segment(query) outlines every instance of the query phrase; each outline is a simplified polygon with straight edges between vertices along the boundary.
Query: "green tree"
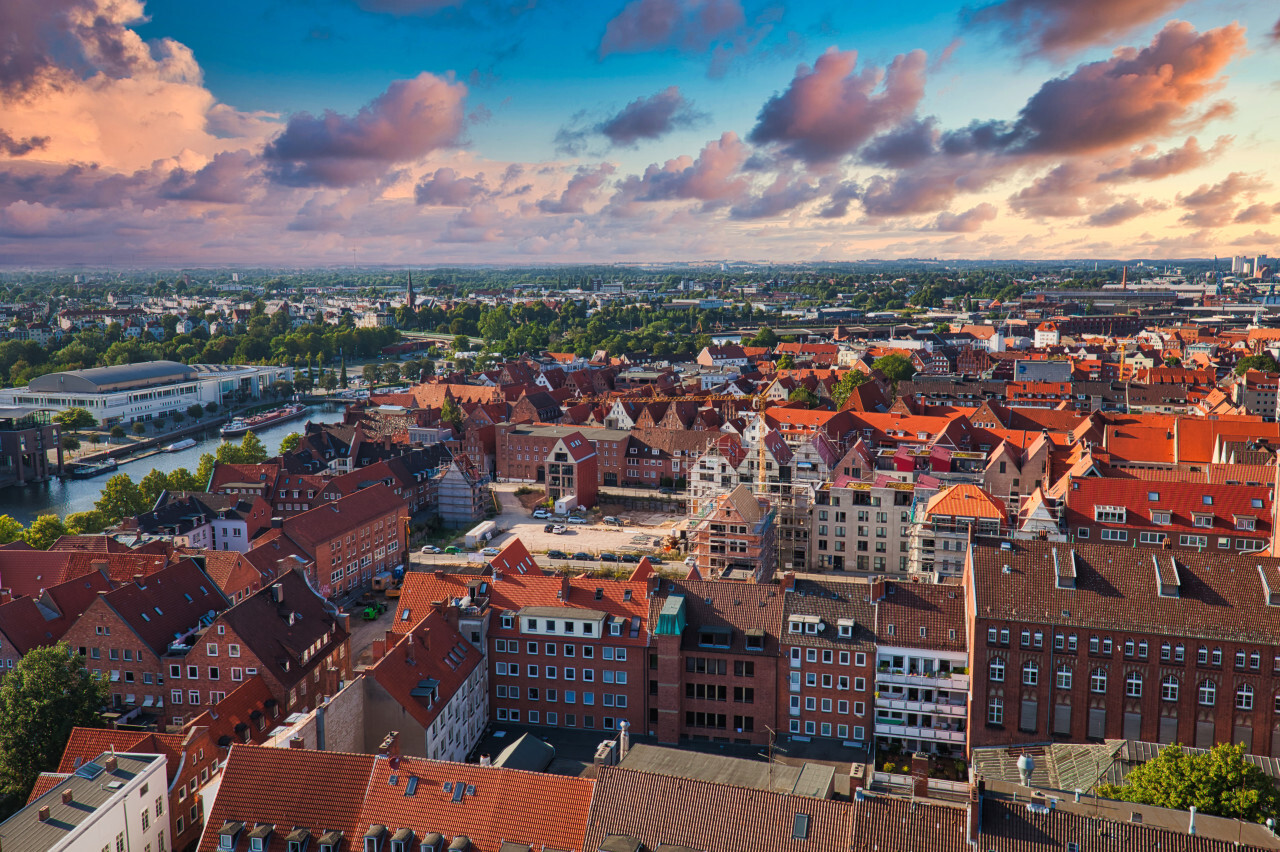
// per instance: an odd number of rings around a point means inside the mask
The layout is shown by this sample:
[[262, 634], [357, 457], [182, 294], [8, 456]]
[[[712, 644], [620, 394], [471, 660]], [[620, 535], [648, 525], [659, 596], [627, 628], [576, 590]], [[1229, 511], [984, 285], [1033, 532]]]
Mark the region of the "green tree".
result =
[[195, 475], [195, 478], [198, 483], [198, 487], [191, 490], [206, 491], [211, 480], [217, 461], [214, 454], [204, 453], [200, 457]]
[[459, 352], [468, 351], [470, 348], [470, 341], [466, 334], [457, 334], [453, 340], [453, 348], [455, 353]]
[[153, 468], [137, 485], [144, 505], [149, 509], [154, 507], [162, 492], [167, 491], [169, 486], [168, 477], [164, 472]]
[[461, 432], [462, 425], [464, 421], [464, 414], [461, 409], [451, 397], [446, 397], [441, 408], [441, 420], [453, 426], [456, 432]]
[[80, 449], [81, 443], [77, 438], [71, 435], [64, 435], [61, 440], [62, 449], [69, 451], [74, 451]]
[[303, 436], [297, 432], [291, 432], [282, 439], [280, 447], [281, 454], [292, 452], [297, 449], [300, 444]]
[[0, 516], [0, 544], [7, 544], [19, 540], [22, 536], [24, 531], [22, 524], [8, 514]]
[[1280, 372], [1280, 367], [1271, 355], [1264, 353], [1241, 358], [1237, 363], [1235, 369], [1236, 375], [1242, 375], [1249, 370], [1273, 373]]
[[138, 486], [127, 473], [117, 473], [105, 482], [99, 499], [95, 504], [95, 509], [101, 514], [107, 525], [115, 524], [125, 517], [131, 517], [149, 509]]
[[801, 386], [795, 388], [790, 394], [788, 398], [789, 402], [801, 402], [810, 408], [818, 404], [818, 397], [806, 387]]
[[347, 372], [346, 364], [344, 359], [341, 365], [339, 379], [339, 385], [344, 389], [348, 388], [349, 382]]
[[362, 369], [362, 377], [364, 381], [370, 388], [378, 384], [380, 371], [377, 365], [373, 364], [366, 364]]
[[186, 468], [178, 468], [168, 474], [166, 488], [170, 491], [204, 491], [205, 483], [199, 481], [196, 475]]
[[186, 411], [188, 417], [194, 420], [199, 420], [205, 413], [203, 407], [198, 404], [192, 404]]
[[401, 375], [401, 369], [399, 365], [395, 363], [386, 364], [382, 369], [383, 380], [388, 384], [395, 385], [400, 381]]
[[211, 414], [218, 412], [218, 407], [217, 403], [211, 401], [204, 406], [204, 410]]
[[243, 436], [240, 446], [243, 456], [243, 464], [261, 464], [267, 461], [269, 454], [261, 439], [251, 430]]
[[78, 432], [83, 429], [89, 429], [97, 426], [98, 422], [89, 411], [83, 408], [73, 407], [53, 416], [53, 420], [64, 429], [74, 432]]
[[29, 651], [0, 683], [0, 791], [24, 801], [40, 773], [56, 769], [72, 729], [77, 726], [94, 726], [100, 724], [100, 712], [109, 699], [109, 682], [91, 675], [65, 641]]
[[26, 543], [37, 550], [47, 550], [62, 536], [67, 534], [68, 530], [66, 524], [58, 515], [50, 514], [45, 514], [39, 516], [24, 533], [23, 538]]
[[331, 392], [337, 388], [338, 384], [338, 380], [332, 371], [326, 370], [322, 375], [320, 381], [321, 386], [327, 391]]
[[1177, 744], [1164, 748], [1156, 758], [1136, 768], [1127, 775], [1123, 785], [1099, 785], [1098, 792], [1103, 797], [1185, 811], [1194, 805], [1201, 813], [1254, 822], [1261, 822], [1280, 813], [1280, 794], [1263, 771], [1244, 759], [1245, 750], [1240, 744], [1223, 743], [1204, 754], [1188, 754]]
[[141, 421], [133, 422], [132, 430], [134, 434], [139, 436], [144, 434], [146, 430], [145, 424]]
[[916, 373], [916, 369], [909, 359], [901, 354], [894, 352], [876, 359], [873, 363], [873, 367], [880, 370], [895, 386], [898, 382], [908, 380]]
[[837, 406], [843, 406], [855, 388], [868, 381], [868, 376], [857, 369], [849, 369], [841, 378], [832, 390], [831, 395]]
[[109, 433], [111, 438], [119, 440], [125, 437], [126, 433], [123, 427], [117, 424], [112, 427]]
[[75, 535], [97, 534], [102, 532], [107, 526], [100, 513], [94, 510], [69, 514], [66, 519], [67, 533]]
[[748, 341], [743, 341], [748, 345], [759, 347], [767, 347], [772, 348], [776, 346], [779, 339], [777, 333], [773, 329], [767, 326], [761, 326], [755, 336]]
[[787, 370], [795, 368], [795, 360], [793, 355], [789, 351], [780, 356], [776, 364], [777, 370]]

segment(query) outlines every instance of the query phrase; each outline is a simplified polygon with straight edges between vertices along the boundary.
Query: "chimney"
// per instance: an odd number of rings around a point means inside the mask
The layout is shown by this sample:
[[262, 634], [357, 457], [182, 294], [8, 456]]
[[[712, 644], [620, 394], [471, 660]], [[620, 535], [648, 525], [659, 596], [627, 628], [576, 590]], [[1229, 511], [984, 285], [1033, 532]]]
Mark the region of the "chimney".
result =
[[914, 752], [911, 758], [911, 769], [913, 796], [917, 798], [928, 798], [929, 764], [930, 763], [928, 754], [923, 752]]
[[885, 580], [878, 579], [871, 582], [871, 601], [874, 602], [878, 601], [884, 598], [885, 594]]
[[970, 844], [976, 847], [979, 836], [982, 831], [981, 811], [983, 794], [985, 790], [985, 782], [980, 778], [970, 789], [969, 802], [967, 806], [967, 816], [968, 840]]
[[1194, 805], [1189, 808], [1189, 815], [1188, 834], [1194, 836], [1196, 833], [1195, 817], [1196, 819], [1196, 808]]
[[47, 822], [50, 817], [50, 808], [47, 804], [39, 808], [38, 813], [38, 820], [41, 822]]
[[480, 756], [479, 765], [482, 766], [491, 766], [492, 764], [490, 756], [491, 755], [485, 754]]
[[7, 604], [13, 600], [12, 590], [8, 588], [0, 588], [0, 605]]
[[378, 747], [378, 756], [389, 758], [391, 769], [397, 769], [399, 765], [400, 757], [399, 731], [390, 731], [386, 735]]
[[291, 749], [305, 749], [305, 739], [301, 736], [294, 736], [289, 739], [288, 746]]
[[371, 662], [377, 662], [385, 656], [386, 643], [391, 640], [376, 639], [371, 642], [370, 651]]
[[64, 805], [68, 805], [72, 803], [74, 798], [73, 795], [73, 791], [69, 788], [65, 788], [61, 794], [61, 800]]
[[795, 587], [796, 577], [794, 572], [788, 571], [782, 573], [781, 578], [781, 584], [784, 591], [795, 591]]
[[113, 753], [106, 759], [105, 767], [108, 772], [115, 772], [118, 767], [118, 760], [115, 754]]
[[569, 575], [565, 573], [561, 575], [561, 581], [560, 598], [561, 602], [567, 605], [571, 588]]
[[279, 604], [284, 601], [284, 591], [281, 583], [277, 583], [270, 585], [270, 592], [271, 598], [274, 603]]
[[619, 748], [618, 758], [620, 762], [625, 757], [629, 750], [630, 745], [629, 722], [622, 720], [618, 722], [619, 732], [618, 742]]

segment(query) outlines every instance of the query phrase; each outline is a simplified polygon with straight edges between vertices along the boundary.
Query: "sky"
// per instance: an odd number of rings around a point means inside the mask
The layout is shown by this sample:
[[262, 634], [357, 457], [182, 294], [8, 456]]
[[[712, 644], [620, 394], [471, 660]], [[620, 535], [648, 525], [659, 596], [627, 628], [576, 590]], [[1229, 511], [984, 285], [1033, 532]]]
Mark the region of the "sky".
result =
[[3, 0], [0, 4], [0, 266], [404, 265], [717, 261], [795, 262], [910, 257], [992, 259], [1169, 258], [1280, 252], [1280, 9], [1252, 0], [996, 0], [987, 3], [758, 0], [310, 0]]

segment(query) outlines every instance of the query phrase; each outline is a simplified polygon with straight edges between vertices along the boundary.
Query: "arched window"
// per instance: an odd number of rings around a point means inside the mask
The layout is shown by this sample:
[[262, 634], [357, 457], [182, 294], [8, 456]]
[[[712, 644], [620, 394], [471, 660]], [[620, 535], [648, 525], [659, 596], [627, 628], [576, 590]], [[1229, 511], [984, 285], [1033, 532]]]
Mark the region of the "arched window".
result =
[[1126, 697], [1139, 698], [1143, 695], [1143, 678], [1141, 674], [1135, 671], [1128, 674], [1126, 678]]
[[1105, 670], [1101, 668], [1097, 668], [1091, 673], [1090, 682], [1091, 691], [1095, 693], [1105, 693], [1107, 688], [1107, 674]]
[[1242, 684], [1237, 691], [1235, 704], [1236, 709], [1246, 711], [1252, 710], [1254, 706], [1254, 692], [1253, 687], [1247, 684]]
[[1206, 680], [1200, 684], [1198, 692], [1198, 700], [1200, 705], [1207, 706], [1213, 706], [1216, 702], [1216, 684], [1211, 680]]
[[1163, 680], [1161, 684], [1161, 696], [1164, 701], [1177, 701], [1179, 692], [1179, 681], [1174, 675], [1168, 675]]
[[1029, 661], [1023, 664], [1022, 675], [1022, 684], [1032, 686], [1038, 685], [1038, 680], [1039, 668], [1037, 663], [1033, 661]]
[[1005, 664], [1002, 658], [998, 657], [993, 657], [989, 664], [989, 679], [993, 682], [1004, 682], [1005, 678]]
[[1072, 669], [1067, 663], [1060, 663], [1056, 668], [1056, 684], [1059, 689], [1070, 689], [1072, 682]]

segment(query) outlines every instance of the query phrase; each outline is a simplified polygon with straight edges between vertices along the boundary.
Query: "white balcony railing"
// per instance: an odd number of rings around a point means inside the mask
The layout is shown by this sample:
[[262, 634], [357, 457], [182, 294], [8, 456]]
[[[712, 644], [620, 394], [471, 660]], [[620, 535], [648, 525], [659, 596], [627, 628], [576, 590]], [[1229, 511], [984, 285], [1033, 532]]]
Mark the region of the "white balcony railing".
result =
[[951, 743], [965, 743], [966, 735], [964, 731], [952, 731], [940, 729], [884, 723], [877, 720], [875, 727], [876, 736], [888, 736], [930, 740]]
[[905, 699], [889, 697], [878, 697], [874, 703], [877, 708], [888, 710], [923, 713], [936, 713], [951, 716], [962, 717], [966, 715], [967, 709], [965, 704], [940, 703], [923, 701], [914, 701]]
[[925, 674], [909, 674], [901, 670], [877, 670], [876, 677], [877, 683], [883, 683], [919, 687], [965, 690], [969, 688], [970, 678], [968, 674], [960, 674], [952, 672], [941, 673], [937, 672]]

